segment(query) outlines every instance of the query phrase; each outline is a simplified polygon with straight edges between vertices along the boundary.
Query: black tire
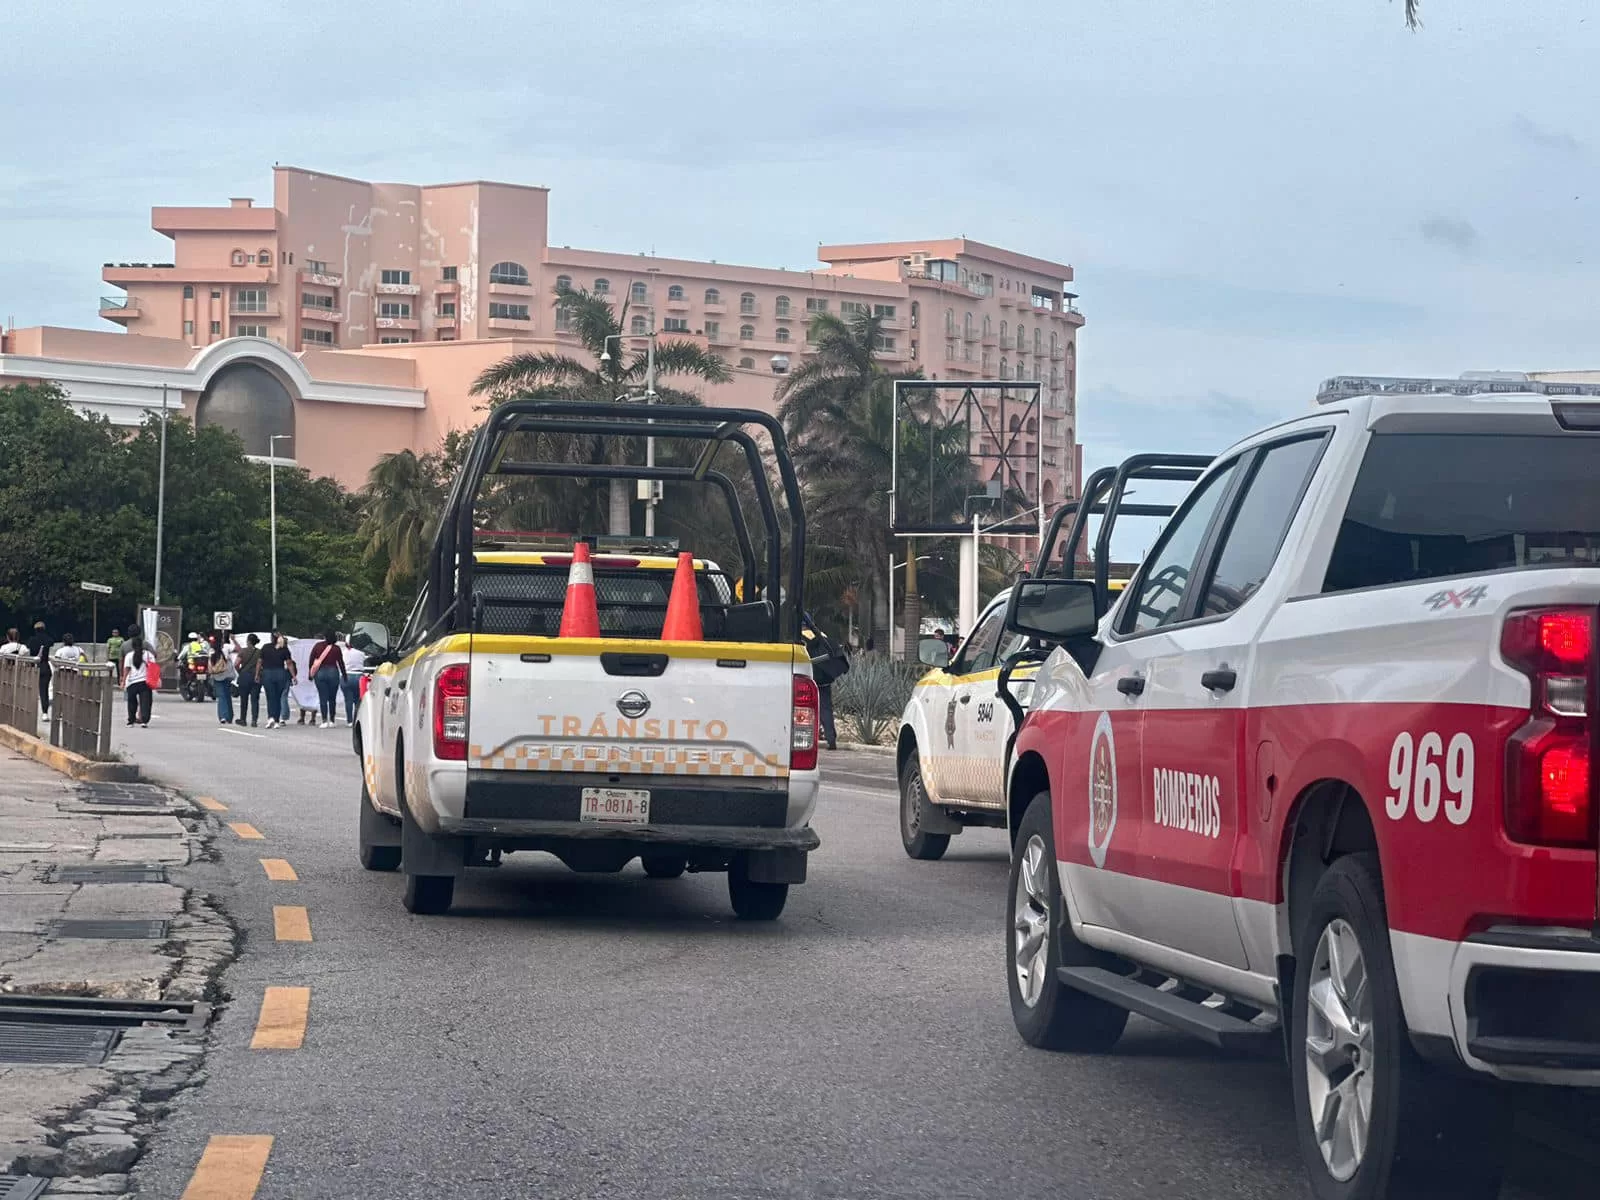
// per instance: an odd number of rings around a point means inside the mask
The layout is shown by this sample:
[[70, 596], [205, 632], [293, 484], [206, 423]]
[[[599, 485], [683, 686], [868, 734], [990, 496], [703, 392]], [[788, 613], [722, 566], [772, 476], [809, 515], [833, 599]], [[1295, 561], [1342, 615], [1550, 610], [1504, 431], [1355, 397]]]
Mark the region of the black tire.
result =
[[392, 872], [400, 866], [403, 847], [398, 843], [399, 833], [398, 824], [374, 808], [365, 779], [362, 781], [359, 824], [359, 858], [361, 866], [369, 871]]
[[919, 758], [913, 749], [900, 773], [899, 786], [900, 797], [899, 819], [902, 844], [908, 856], [914, 860], [933, 861], [940, 859], [949, 847], [950, 835], [928, 833], [921, 828], [931, 807], [921, 775]]
[[453, 902], [454, 876], [435, 876], [406, 874], [403, 902], [407, 912], [419, 915], [436, 915], [446, 913]]
[[641, 864], [647, 876], [653, 879], [671, 880], [681, 877], [687, 869], [687, 862], [684, 857], [667, 855], [641, 855]]
[[[1505, 1091], [1486, 1081], [1446, 1073], [1420, 1059], [1410, 1044], [1396, 978], [1377, 854], [1360, 852], [1337, 859], [1319, 879], [1303, 918], [1293, 916], [1298, 930], [1291, 1023], [1290, 1058], [1296, 1128], [1303, 1161], [1317, 1200], [1379, 1200], [1383, 1197], [1447, 1196], [1454, 1200], [1491, 1200], [1500, 1194], [1503, 1165], [1503, 1134], [1509, 1115]], [[1311, 1017], [1309, 1003], [1322, 936], [1335, 924], [1345, 946], [1352, 935], [1360, 953], [1364, 986], [1348, 985], [1362, 1000], [1323, 999], [1349, 1007], [1370, 1002], [1368, 1053], [1363, 1059], [1357, 1039], [1350, 1042], [1356, 1054], [1335, 1046], [1341, 1064], [1336, 1073], [1353, 1082], [1363, 1075], [1371, 1077], [1370, 1121], [1362, 1155], [1334, 1155], [1341, 1168], [1336, 1172], [1320, 1146], [1313, 1120], [1307, 1035]]]
[[736, 916], [741, 920], [758, 921], [773, 921], [784, 911], [790, 884], [751, 881], [742, 862], [735, 862], [730, 868], [728, 875], [730, 900]]
[[[1006, 971], [1012, 1015], [1018, 1032], [1029, 1045], [1047, 1050], [1098, 1053], [1109, 1051], [1121, 1037], [1129, 1016], [1126, 1010], [1062, 984], [1055, 973], [1058, 966], [1108, 965], [1109, 957], [1082, 944], [1072, 932], [1061, 897], [1054, 849], [1049, 792], [1040, 792], [1030, 804], [1019, 825], [1009, 873], [1006, 942]], [[1041, 912], [1046, 918], [1043, 930], [1046, 953], [1041, 963], [1035, 958], [1037, 992], [1031, 1003], [1024, 992], [1018, 963], [1023, 917], [1037, 933]], [[1040, 902], [1023, 911], [1020, 896], [1036, 895]], [[1026, 870], [1033, 870], [1033, 888], [1020, 887]]]

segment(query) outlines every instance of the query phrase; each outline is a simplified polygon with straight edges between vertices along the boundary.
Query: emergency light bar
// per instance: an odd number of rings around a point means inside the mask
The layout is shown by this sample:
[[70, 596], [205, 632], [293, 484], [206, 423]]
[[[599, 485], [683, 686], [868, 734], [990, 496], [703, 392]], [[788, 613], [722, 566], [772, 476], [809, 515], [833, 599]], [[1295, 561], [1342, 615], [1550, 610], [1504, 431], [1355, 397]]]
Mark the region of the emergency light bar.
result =
[[1317, 391], [1317, 403], [1326, 404], [1358, 396], [1392, 395], [1401, 394], [1471, 396], [1483, 395], [1539, 395], [1555, 397], [1600, 397], [1600, 384], [1543, 381], [1526, 378], [1482, 378], [1368, 377], [1336, 376], [1324, 381]]
[[674, 556], [680, 551], [680, 539], [672, 536], [652, 537], [636, 537], [621, 535], [601, 535], [592, 539], [596, 553], [615, 553], [667, 556]]

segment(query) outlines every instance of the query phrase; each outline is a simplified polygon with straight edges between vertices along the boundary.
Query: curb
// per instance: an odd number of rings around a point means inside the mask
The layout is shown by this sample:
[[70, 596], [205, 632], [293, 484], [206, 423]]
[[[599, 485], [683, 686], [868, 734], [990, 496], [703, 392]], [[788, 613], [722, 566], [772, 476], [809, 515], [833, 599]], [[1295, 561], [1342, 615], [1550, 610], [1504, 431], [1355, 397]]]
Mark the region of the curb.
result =
[[23, 733], [9, 726], [0, 725], [0, 744], [16, 751], [76, 780], [96, 782], [129, 782], [139, 779], [139, 769], [136, 764], [116, 762], [99, 762], [54, 746], [46, 741]]
[[837, 744], [841, 750], [872, 753], [883, 755], [894, 755], [896, 747], [842, 741]]

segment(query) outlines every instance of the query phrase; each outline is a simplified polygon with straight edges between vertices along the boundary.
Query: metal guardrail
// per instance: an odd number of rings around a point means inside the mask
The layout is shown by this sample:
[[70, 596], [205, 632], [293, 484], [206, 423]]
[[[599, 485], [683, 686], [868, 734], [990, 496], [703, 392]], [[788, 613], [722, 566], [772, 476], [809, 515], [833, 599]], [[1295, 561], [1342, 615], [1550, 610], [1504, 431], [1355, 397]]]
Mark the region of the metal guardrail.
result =
[[116, 691], [112, 667], [108, 664], [79, 664], [52, 662], [54, 694], [50, 715], [50, 741], [52, 745], [92, 759], [105, 760], [110, 758], [111, 730]]
[[38, 682], [38, 664], [35, 659], [16, 655], [0, 655], [0, 722], [30, 736], [37, 736], [37, 722], [39, 707]]

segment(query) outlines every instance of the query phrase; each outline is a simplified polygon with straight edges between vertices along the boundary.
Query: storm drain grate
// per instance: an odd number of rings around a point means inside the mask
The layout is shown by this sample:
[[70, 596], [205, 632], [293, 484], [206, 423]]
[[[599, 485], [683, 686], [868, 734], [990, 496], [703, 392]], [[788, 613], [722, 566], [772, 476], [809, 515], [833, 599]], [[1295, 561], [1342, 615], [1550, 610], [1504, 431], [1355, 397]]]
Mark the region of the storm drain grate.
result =
[[0, 1200], [35, 1200], [43, 1194], [50, 1180], [32, 1176], [20, 1176], [0, 1174]]
[[164, 806], [175, 803], [175, 798], [164, 789], [153, 785], [143, 784], [86, 783], [78, 785], [77, 792], [84, 804], [108, 806]]
[[60, 1025], [0, 1022], [0, 1063], [98, 1065], [104, 1062], [120, 1039], [120, 1029], [88, 1025]]
[[204, 1003], [185, 1000], [146, 1000], [112, 999], [90, 996], [13, 994], [0, 994], [0, 1026], [10, 1023], [27, 1024], [114, 1026], [126, 1027], [148, 1024], [195, 1030], [204, 1029], [211, 1013], [211, 1005]]
[[62, 919], [51, 923], [49, 935], [59, 938], [146, 940], [166, 940], [170, 924], [167, 920], [118, 919]]
[[57, 867], [54, 878], [57, 883], [96, 884], [145, 883], [168, 883], [166, 868], [159, 864], [109, 864], [85, 864]]

